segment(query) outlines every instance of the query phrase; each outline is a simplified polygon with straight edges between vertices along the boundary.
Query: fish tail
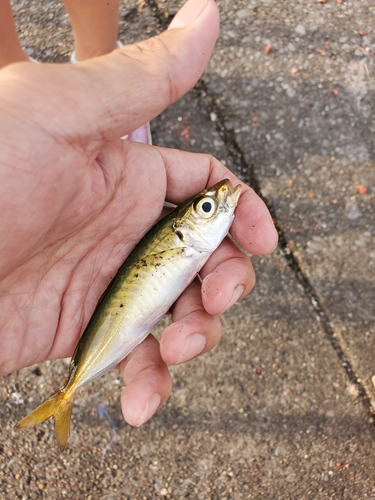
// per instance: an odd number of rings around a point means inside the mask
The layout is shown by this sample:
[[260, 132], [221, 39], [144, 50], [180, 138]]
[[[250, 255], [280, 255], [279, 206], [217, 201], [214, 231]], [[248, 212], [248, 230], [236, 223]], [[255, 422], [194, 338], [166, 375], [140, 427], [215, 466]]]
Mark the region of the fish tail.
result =
[[46, 420], [51, 417], [54, 417], [55, 431], [56, 436], [60, 450], [64, 452], [69, 436], [70, 423], [73, 401], [72, 395], [68, 399], [65, 392], [59, 391], [59, 392], [47, 400], [19, 422], [15, 429], [17, 430], [34, 426]]

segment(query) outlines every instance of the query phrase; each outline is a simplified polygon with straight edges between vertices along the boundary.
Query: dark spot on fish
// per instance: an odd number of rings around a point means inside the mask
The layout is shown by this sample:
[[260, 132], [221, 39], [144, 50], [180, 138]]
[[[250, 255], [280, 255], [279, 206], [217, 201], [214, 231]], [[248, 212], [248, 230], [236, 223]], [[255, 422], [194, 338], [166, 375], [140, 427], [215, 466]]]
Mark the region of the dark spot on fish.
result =
[[123, 306], [123, 304], [120, 304], [120, 308], [124, 307]]
[[183, 233], [181, 231], [177, 230], [175, 232], [178, 237], [182, 242], [183, 239]]
[[135, 278], [138, 278], [139, 276], [138, 272], [136, 275], [135, 273]]

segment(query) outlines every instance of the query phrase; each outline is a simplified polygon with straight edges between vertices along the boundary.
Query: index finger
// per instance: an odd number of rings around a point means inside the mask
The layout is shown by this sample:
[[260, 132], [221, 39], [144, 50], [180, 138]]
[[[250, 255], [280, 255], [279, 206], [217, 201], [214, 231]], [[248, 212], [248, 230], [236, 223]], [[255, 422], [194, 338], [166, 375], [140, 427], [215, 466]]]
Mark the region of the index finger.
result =
[[209, 155], [183, 152], [176, 150], [157, 148], [163, 159], [166, 168], [167, 180], [167, 200], [177, 205], [207, 187], [227, 177], [235, 185], [242, 184], [242, 191], [236, 211], [236, 215], [230, 232], [234, 239], [249, 252], [255, 255], [265, 255], [271, 253], [277, 245], [278, 235], [271, 216], [266, 205], [253, 189], [239, 180], [232, 172], [216, 159]]

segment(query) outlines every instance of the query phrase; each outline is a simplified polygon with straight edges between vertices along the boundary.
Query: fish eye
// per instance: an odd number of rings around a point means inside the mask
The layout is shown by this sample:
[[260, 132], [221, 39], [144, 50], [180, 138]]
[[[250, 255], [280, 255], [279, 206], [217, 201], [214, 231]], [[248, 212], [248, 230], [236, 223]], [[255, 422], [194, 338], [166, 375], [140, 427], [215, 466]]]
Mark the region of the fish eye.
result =
[[195, 210], [198, 215], [204, 218], [208, 218], [212, 216], [214, 213], [216, 209], [216, 204], [214, 200], [212, 198], [208, 197], [204, 197], [197, 202], [195, 206]]

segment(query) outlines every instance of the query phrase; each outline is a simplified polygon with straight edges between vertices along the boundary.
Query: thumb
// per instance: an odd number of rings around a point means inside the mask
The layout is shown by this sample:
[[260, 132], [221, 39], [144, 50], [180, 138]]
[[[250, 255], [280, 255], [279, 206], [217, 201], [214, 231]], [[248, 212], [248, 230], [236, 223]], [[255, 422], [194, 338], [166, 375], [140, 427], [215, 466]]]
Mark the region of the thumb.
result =
[[219, 14], [214, 0], [189, 0], [176, 15], [167, 31], [146, 41], [124, 47], [107, 56], [90, 60], [70, 68], [78, 73], [80, 84], [75, 87], [75, 91], [79, 88], [79, 107], [85, 118], [81, 123], [88, 121], [91, 125], [90, 133], [108, 140], [117, 138], [130, 132], [152, 119], [190, 90], [201, 76], [209, 60], [217, 38], [219, 26]]

